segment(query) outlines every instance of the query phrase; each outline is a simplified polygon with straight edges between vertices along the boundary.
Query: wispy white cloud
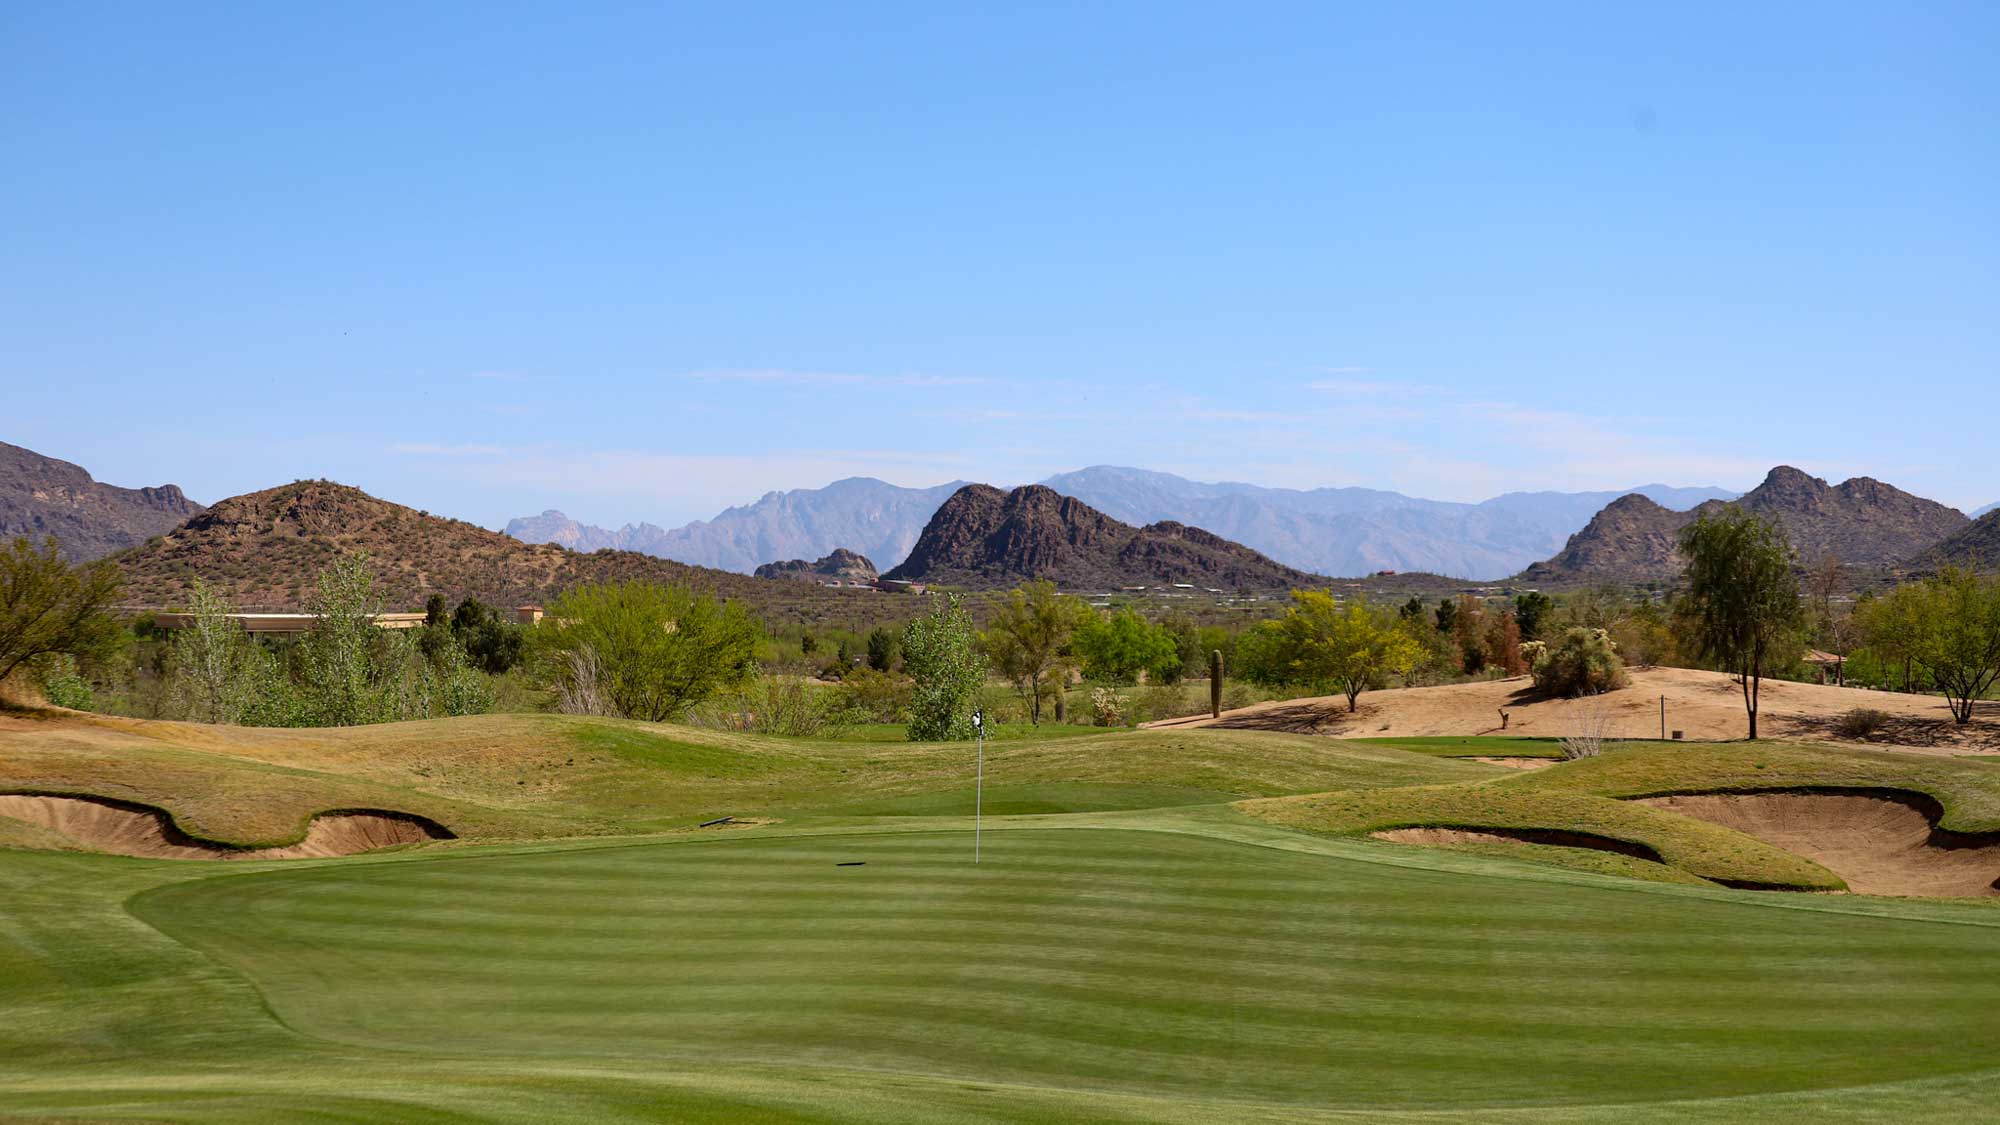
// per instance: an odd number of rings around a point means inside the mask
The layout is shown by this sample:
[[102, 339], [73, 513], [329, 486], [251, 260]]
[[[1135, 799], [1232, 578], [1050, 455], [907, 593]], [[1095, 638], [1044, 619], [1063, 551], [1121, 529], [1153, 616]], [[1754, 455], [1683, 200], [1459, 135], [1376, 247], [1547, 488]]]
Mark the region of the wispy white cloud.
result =
[[409, 455], [433, 457], [491, 457], [504, 455], [508, 450], [500, 446], [479, 444], [399, 443], [389, 447], [392, 452]]
[[972, 376], [923, 374], [875, 374], [760, 369], [684, 372], [678, 378], [696, 381], [806, 386], [855, 387], [925, 388], [992, 385], [1001, 381], [985, 377]]

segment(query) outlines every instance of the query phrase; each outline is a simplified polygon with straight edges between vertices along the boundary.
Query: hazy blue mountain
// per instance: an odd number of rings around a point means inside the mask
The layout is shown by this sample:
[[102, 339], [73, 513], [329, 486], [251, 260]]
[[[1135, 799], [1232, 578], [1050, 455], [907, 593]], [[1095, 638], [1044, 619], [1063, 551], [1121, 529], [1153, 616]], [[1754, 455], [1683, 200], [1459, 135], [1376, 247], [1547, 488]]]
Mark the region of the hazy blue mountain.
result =
[[[1624, 491], [1511, 493], [1477, 504], [1429, 500], [1367, 488], [1279, 489], [1239, 483], [1204, 483], [1161, 472], [1099, 465], [1039, 482], [1134, 527], [1170, 520], [1197, 527], [1251, 548], [1282, 564], [1313, 573], [1352, 577], [1380, 570], [1426, 571], [1474, 579], [1497, 579], [1554, 554], [1603, 507], [1633, 491], [1675, 510], [1738, 495], [1728, 490], [1647, 485]], [[671, 531], [643, 523], [612, 530], [582, 525], [554, 511], [509, 522], [507, 533], [531, 542], [552, 542], [585, 551], [608, 547], [645, 552], [679, 561], [748, 573], [767, 562], [824, 556], [839, 547], [862, 553], [887, 570], [903, 562], [931, 517], [962, 482], [925, 489], [900, 488], [872, 478], [850, 478], [822, 488], [771, 492], [756, 502]]]
[[1687, 509], [1709, 499], [1732, 499], [1737, 493], [1717, 488], [1681, 488], [1655, 484], [1624, 490], [1573, 493], [1517, 491], [1476, 504], [1429, 500], [1366, 488], [1278, 489], [1240, 483], [1197, 483], [1171, 474], [1100, 465], [1048, 478], [1043, 483], [1129, 524], [1173, 520], [1203, 528], [1296, 568], [1324, 574], [1350, 576], [1381, 570], [1426, 571], [1474, 579], [1493, 579], [1511, 575], [1555, 552], [1596, 513], [1618, 497], [1635, 492], [1671, 509]]
[[798, 558], [820, 558], [844, 547], [888, 567], [904, 559], [939, 505], [966, 482], [959, 481], [924, 489], [898, 487], [874, 478], [858, 477], [838, 481], [821, 488], [770, 492], [752, 504], [729, 508], [712, 519], [669, 530], [645, 523], [627, 525], [614, 531], [579, 523], [554, 510], [508, 522], [506, 533], [529, 542], [551, 542], [585, 551], [609, 547], [642, 552], [690, 564], [747, 573], [766, 563]]
[[2000, 501], [1987, 505], [1973, 512], [1969, 513], [1970, 517], [1976, 520], [1987, 514], [2000, 509]]

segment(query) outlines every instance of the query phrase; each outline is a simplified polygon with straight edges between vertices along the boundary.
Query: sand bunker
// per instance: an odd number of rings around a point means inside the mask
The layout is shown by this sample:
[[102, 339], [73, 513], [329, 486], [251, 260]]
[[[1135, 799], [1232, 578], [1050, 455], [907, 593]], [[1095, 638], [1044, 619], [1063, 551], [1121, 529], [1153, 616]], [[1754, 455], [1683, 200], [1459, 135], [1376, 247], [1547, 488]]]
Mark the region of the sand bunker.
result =
[[395, 845], [454, 838], [452, 833], [433, 821], [408, 814], [375, 810], [357, 810], [320, 814], [310, 822], [305, 837], [297, 844], [261, 849], [233, 848], [197, 840], [178, 830], [164, 811], [145, 805], [100, 798], [14, 794], [0, 794], [0, 814], [49, 829], [95, 850], [132, 857], [208, 860], [249, 860], [338, 857]]
[[1398, 843], [1434, 846], [1487, 843], [1525, 843], [1605, 851], [1652, 862], [1661, 862], [1661, 857], [1652, 849], [1640, 844], [1582, 833], [1552, 830], [1493, 828], [1414, 827], [1379, 831], [1369, 834], [1374, 838]]
[[1854, 893], [1891, 896], [1988, 896], [2000, 894], [2000, 838], [1961, 836], [1934, 828], [1942, 810], [1935, 800], [1919, 794], [1882, 790], [1675, 795], [1643, 799], [1635, 802], [1728, 827], [1814, 861], [1840, 876]]
[[1545, 768], [1557, 764], [1557, 759], [1520, 757], [1507, 757], [1473, 756], [1467, 760], [1521, 770], [1533, 770]]

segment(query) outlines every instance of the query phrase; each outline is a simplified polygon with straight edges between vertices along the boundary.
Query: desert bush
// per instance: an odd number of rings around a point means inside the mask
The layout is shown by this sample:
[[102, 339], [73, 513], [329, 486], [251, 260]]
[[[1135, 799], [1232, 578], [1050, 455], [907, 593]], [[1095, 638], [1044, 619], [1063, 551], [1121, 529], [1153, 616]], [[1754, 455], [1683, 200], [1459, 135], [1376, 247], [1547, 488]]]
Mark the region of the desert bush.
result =
[[1106, 686], [1092, 688], [1090, 695], [1093, 725], [1103, 727], [1124, 726], [1130, 700], [1113, 688]]
[[1570, 626], [1552, 643], [1528, 642], [1520, 647], [1536, 688], [1546, 694], [1571, 697], [1598, 694], [1624, 687], [1629, 680], [1614, 643], [1606, 630]]
[[868, 669], [856, 669], [840, 683], [848, 706], [863, 721], [888, 723], [905, 721], [912, 694], [910, 682], [902, 677]]
[[1559, 749], [1565, 761], [1597, 756], [1603, 751], [1610, 733], [1611, 715], [1608, 702], [1598, 695], [1589, 695], [1574, 702], [1565, 718], [1565, 732], [1559, 741]]
[[828, 734], [852, 725], [859, 717], [848, 704], [848, 693], [841, 689], [818, 687], [798, 678], [757, 676], [710, 707], [698, 710], [690, 717], [700, 724], [752, 732], [793, 737], [810, 737]]
[[1207, 712], [1206, 693], [1191, 693], [1184, 684], [1158, 684], [1150, 686], [1143, 691], [1136, 705], [1134, 719], [1140, 722], [1156, 721]]
[[1838, 737], [1851, 740], [1869, 740], [1881, 733], [1887, 728], [1891, 720], [1887, 713], [1873, 708], [1854, 708], [1839, 716], [1833, 724], [1833, 733]]
[[42, 658], [38, 663], [44, 697], [49, 705], [77, 710], [91, 710], [96, 700], [90, 682], [81, 675], [76, 658], [68, 653], [54, 653]]

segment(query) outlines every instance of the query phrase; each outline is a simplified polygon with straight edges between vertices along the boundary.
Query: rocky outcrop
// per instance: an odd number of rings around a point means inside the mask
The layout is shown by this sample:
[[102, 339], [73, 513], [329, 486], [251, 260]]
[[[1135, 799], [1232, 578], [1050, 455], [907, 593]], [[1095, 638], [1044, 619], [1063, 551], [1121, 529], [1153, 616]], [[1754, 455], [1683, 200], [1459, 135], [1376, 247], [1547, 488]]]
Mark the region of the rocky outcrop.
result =
[[799, 559], [770, 563], [759, 566], [754, 573], [757, 578], [820, 581], [832, 580], [850, 584], [867, 584], [877, 580], [879, 574], [872, 562], [864, 556], [844, 548], [838, 548], [815, 562]]
[[1169, 521], [1135, 528], [1044, 486], [1032, 485], [1005, 492], [987, 485], [969, 485], [959, 490], [939, 508], [905, 561], [886, 578], [993, 589], [1043, 577], [1072, 588], [1114, 589], [1122, 586], [1188, 584], [1205, 588], [1272, 591], [1325, 582], [1320, 578], [1277, 563], [1249, 549], [1200, 529]]

